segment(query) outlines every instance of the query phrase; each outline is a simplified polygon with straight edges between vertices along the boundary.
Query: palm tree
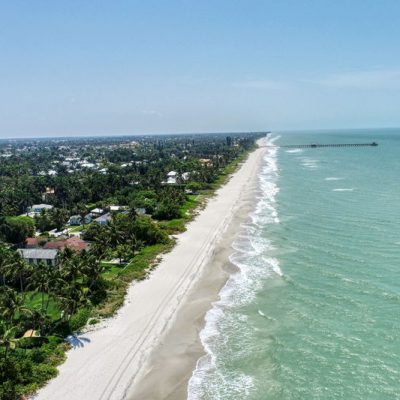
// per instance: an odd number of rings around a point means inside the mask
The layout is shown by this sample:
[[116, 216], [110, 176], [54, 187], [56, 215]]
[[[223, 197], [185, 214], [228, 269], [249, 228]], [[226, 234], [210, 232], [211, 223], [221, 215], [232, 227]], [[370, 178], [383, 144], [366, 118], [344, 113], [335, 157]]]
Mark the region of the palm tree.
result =
[[73, 250], [66, 248], [62, 253], [62, 257], [59, 265], [62, 279], [67, 282], [75, 282], [81, 277], [82, 273], [82, 260], [83, 252], [79, 255], [75, 254]]
[[98, 256], [96, 249], [91, 249], [85, 256], [82, 260], [82, 266], [83, 266], [82, 270], [88, 280], [88, 287], [91, 291], [96, 287], [98, 287], [101, 280], [101, 276], [105, 269], [104, 265], [101, 262], [101, 257]]
[[118, 222], [115, 218], [113, 218], [108, 225], [108, 232], [112, 246], [114, 247], [124, 242], [124, 232], [123, 228]]
[[83, 288], [82, 285], [75, 282], [65, 287], [64, 286], [63, 294], [61, 294], [59, 298], [60, 304], [62, 311], [63, 319], [69, 321], [72, 315], [74, 315], [78, 309], [78, 307], [84, 305], [87, 301], [86, 293], [87, 289]]
[[130, 236], [130, 242], [129, 240], [132, 250], [132, 256], [135, 257], [136, 252], [140, 250], [143, 247], [144, 243], [143, 241], [137, 239], [135, 235], [132, 233]]
[[46, 313], [41, 310], [34, 309], [31, 314], [30, 317], [30, 321], [32, 325], [32, 333], [33, 335], [33, 331], [39, 331], [40, 336], [44, 335], [43, 334], [43, 326], [44, 324], [49, 318]]
[[5, 286], [6, 284], [6, 278], [10, 271], [10, 264], [12, 264], [12, 260], [11, 253], [10, 249], [3, 243], [0, 242], [0, 273], [2, 280], [2, 285]]
[[37, 293], [41, 293], [41, 310], [45, 310], [45, 294], [49, 294], [50, 291], [53, 286], [52, 275], [52, 269], [54, 269], [54, 266], [50, 266], [44, 263], [40, 263], [36, 265], [33, 273], [29, 278], [27, 288], [31, 289]]
[[26, 275], [30, 270], [31, 272], [31, 266], [24, 261], [17, 252], [15, 255], [15, 259], [7, 265], [6, 270], [7, 276], [9, 276], [13, 279], [19, 281], [20, 291], [24, 296], [24, 275]]
[[0, 341], [0, 345], [4, 346], [5, 348], [4, 358], [7, 359], [10, 348], [12, 351], [16, 346], [17, 340], [15, 337], [16, 332], [17, 328], [16, 326], [11, 327], [7, 329], [6, 325], [3, 322], [1, 325]]
[[0, 249], [0, 274], [3, 287], [5, 287], [6, 283], [6, 274], [8, 263], [8, 259], [5, 252]]
[[5, 320], [7, 321], [10, 327], [13, 325], [13, 322], [16, 315], [29, 314], [31, 313], [31, 310], [27, 307], [25, 305], [23, 296], [21, 295], [13, 289], [9, 288], [2, 288], [0, 299], [0, 313]]
[[83, 203], [80, 203], [76, 206], [78, 214], [81, 218], [81, 224], [84, 228], [85, 226], [85, 217], [88, 213], [88, 211], [86, 207]]
[[130, 207], [128, 215], [130, 219], [130, 220], [134, 221], [137, 217], [138, 215], [134, 206], [133, 206], [131, 207]]

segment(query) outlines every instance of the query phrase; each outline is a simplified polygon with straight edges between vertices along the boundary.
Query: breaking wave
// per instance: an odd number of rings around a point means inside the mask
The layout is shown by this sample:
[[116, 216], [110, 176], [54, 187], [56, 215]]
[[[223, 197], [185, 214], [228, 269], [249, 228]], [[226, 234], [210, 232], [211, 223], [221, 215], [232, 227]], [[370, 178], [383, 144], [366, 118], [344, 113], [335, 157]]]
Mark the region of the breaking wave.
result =
[[[240, 313], [240, 307], [253, 301], [257, 293], [262, 287], [263, 279], [274, 274], [283, 276], [277, 259], [268, 255], [268, 250], [273, 249], [273, 245], [269, 239], [264, 237], [263, 229], [267, 224], [279, 224], [279, 217], [275, 206], [276, 196], [279, 191], [277, 184], [278, 173], [277, 160], [278, 147], [272, 147], [264, 157], [264, 164], [259, 176], [259, 190], [255, 209], [250, 215], [249, 223], [242, 225], [242, 230], [232, 245], [234, 251], [230, 258], [231, 263], [237, 267], [236, 272], [232, 273], [227, 282], [220, 293], [219, 299], [207, 313], [205, 319], [205, 326], [199, 335], [205, 350], [206, 355], [199, 359], [188, 385], [188, 400], [210, 399], [217, 400], [227, 398], [242, 398], [249, 395], [254, 385], [252, 377], [240, 372], [236, 372], [226, 365], [226, 359], [234, 360], [237, 354], [233, 354], [227, 340], [231, 334], [246, 336], [247, 322], [247, 315]], [[268, 140], [268, 144], [272, 146], [277, 137]]]

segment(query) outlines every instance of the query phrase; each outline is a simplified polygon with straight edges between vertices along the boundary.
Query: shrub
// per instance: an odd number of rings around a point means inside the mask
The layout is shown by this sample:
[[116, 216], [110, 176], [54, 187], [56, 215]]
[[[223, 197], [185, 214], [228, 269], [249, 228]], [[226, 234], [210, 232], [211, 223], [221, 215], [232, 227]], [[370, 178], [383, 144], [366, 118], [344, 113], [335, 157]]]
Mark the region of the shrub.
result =
[[92, 311], [88, 308], [84, 308], [80, 310], [77, 313], [71, 317], [69, 324], [70, 328], [72, 332], [76, 331], [84, 327], [86, 324], [90, 316], [91, 312]]
[[32, 375], [33, 381], [39, 384], [42, 384], [49, 380], [57, 375], [57, 369], [53, 366], [46, 364], [40, 364], [36, 365], [33, 365], [32, 371]]
[[151, 245], [159, 243], [168, 243], [168, 238], [167, 234], [160, 229], [149, 217], [137, 217], [134, 223], [134, 231], [137, 239], [148, 245]]
[[12, 217], [2, 218], [0, 221], [0, 234], [4, 237], [6, 241], [13, 243], [23, 243], [26, 239], [28, 237], [33, 235], [35, 230], [34, 222], [31, 217], [20, 216], [18, 217]]

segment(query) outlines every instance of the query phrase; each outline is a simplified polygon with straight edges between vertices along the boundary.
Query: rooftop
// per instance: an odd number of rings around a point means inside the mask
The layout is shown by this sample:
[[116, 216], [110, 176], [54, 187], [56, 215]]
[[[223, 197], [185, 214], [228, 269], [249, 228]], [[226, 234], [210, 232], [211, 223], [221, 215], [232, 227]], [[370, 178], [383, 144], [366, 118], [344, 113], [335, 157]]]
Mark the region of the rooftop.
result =
[[31, 209], [52, 209], [53, 207], [52, 205], [46, 204], [35, 204], [31, 206]]
[[18, 251], [24, 259], [48, 259], [53, 260], [56, 258], [58, 251], [54, 249], [45, 249], [36, 248], [32, 249], [19, 249]]
[[63, 248], [68, 247], [71, 249], [76, 251], [80, 251], [85, 249], [89, 246], [86, 242], [81, 239], [77, 237], [71, 237], [71, 238], [64, 240], [62, 240], [50, 241], [45, 244], [43, 248], [46, 249], [65, 249]]

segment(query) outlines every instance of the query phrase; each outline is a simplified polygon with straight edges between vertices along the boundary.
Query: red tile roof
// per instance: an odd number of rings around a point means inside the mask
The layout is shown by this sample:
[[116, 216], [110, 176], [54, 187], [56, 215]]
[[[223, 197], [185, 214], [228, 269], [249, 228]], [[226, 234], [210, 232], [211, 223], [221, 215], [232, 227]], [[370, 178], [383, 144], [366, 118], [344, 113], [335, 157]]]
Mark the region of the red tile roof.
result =
[[87, 242], [86, 242], [81, 239], [77, 237], [71, 237], [71, 238], [64, 240], [51, 241], [46, 243], [43, 247], [43, 248], [48, 249], [65, 249], [63, 248], [68, 247], [71, 249], [76, 251], [80, 251], [86, 249], [87, 249], [88, 245]]
[[28, 237], [25, 242], [26, 246], [29, 247], [34, 247], [38, 246], [38, 239], [34, 237]]

